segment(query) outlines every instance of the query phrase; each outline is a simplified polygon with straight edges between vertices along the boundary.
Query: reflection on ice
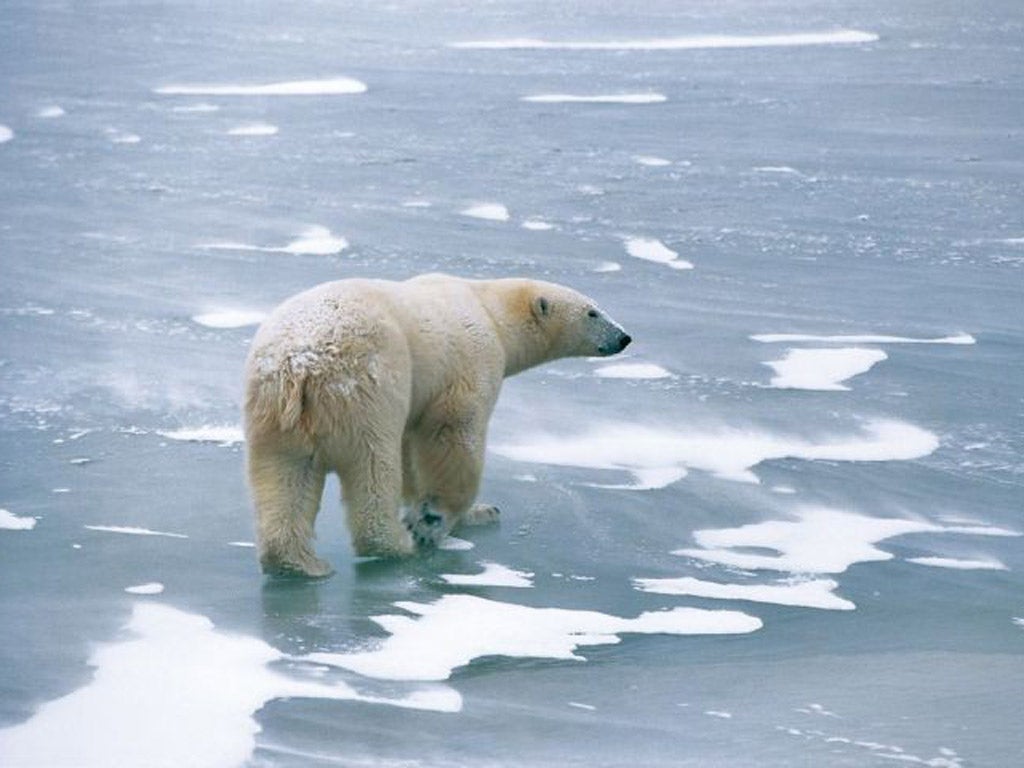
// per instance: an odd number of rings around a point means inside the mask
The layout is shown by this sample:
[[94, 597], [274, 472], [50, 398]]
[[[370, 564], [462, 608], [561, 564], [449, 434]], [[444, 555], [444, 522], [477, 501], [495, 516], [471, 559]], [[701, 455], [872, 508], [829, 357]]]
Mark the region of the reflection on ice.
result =
[[689, 635], [750, 633], [763, 626], [759, 619], [740, 612], [686, 608], [644, 613], [631, 620], [594, 611], [533, 607], [489, 600], [469, 595], [447, 595], [433, 603], [398, 602], [395, 606], [414, 615], [386, 615], [374, 617], [374, 621], [391, 634], [375, 650], [349, 653], [313, 653], [303, 659], [350, 670], [369, 677], [393, 680], [447, 680], [454, 670], [478, 658], [496, 656], [585, 660], [575, 652], [580, 647], [618, 643], [620, 633]]
[[783, 458], [842, 461], [869, 461], [908, 460], [926, 456], [938, 447], [938, 439], [934, 434], [911, 424], [892, 420], [869, 420], [860, 434], [824, 437], [816, 441], [752, 430], [724, 429], [714, 432], [686, 433], [625, 423], [605, 424], [578, 435], [533, 435], [491, 447], [495, 453], [513, 460], [601, 470], [623, 470], [632, 473], [640, 481], [640, 487], [663, 487], [685, 475], [687, 468], [704, 470], [726, 479], [756, 483], [760, 481], [751, 470], [763, 461]]
[[113, 766], [229, 766], [242, 764], [251, 756], [259, 727], [253, 715], [270, 700], [286, 697], [308, 697], [369, 702], [444, 712], [460, 710], [460, 694], [445, 687], [414, 691], [406, 697], [391, 699], [362, 695], [341, 681], [329, 683], [305, 679], [270, 668], [286, 661], [286, 656], [257, 638], [230, 635], [217, 631], [207, 618], [154, 603], [136, 603], [126, 628], [131, 637], [99, 646], [89, 661], [96, 671], [92, 683], [43, 706], [24, 724], [0, 731], [0, 752], [6, 765], [102, 767]]

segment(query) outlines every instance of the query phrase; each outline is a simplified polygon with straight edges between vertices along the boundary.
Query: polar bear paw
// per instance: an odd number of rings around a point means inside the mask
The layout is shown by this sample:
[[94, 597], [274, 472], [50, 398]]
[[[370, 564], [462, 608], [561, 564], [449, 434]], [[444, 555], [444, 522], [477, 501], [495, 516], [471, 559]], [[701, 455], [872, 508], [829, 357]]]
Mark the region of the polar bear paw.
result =
[[449, 527], [446, 523], [444, 515], [434, 510], [428, 501], [424, 501], [412, 510], [405, 518], [405, 524], [418, 548], [436, 547], [447, 535]]
[[460, 517], [460, 524], [467, 526], [480, 526], [493, 524], [499, 522], [500, 518], [500, 511], [498, 507], [487, 504], [475, 504]]

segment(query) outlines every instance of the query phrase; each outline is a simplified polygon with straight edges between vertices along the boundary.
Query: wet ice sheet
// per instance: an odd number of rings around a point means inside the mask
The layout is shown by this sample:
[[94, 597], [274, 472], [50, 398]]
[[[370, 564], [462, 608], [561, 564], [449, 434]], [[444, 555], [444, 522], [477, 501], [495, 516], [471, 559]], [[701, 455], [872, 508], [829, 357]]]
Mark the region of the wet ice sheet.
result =
[[806, 32], [770, 35], [707, 35], [614, 40], [576, 40], [558, 41], [530, 38], [516, 38], [457, 42], [449, 44], [456, 48], [488, 50], [595, 50], [616, 51], [639, 50], [682, 50], [728, 48], [747, 48], [866, 43], [878, 41], [878, 34], [856, 30], [837, 30], [825, 32]]
[[782, 389], [800, 389], [826, 391], [845, 391], [850, 388], [842, 383], [851, 377], [867, 372], [877, 363], [887, 359], [886, 353], [879, 350], [856, 348], [834, 349], [789, 349], [783, 359], [764, 363], [775, 371], [776, 376], [771, 379], [770, 386]]
[[705, 432], [683, 432], [651, 428], [627, 423], [604, 424], [578, 435], [536, 435], [494, 445], [492, 451], [513, 460], [601, 470], [623, 470], [634, 474], [637, 489], [663, 487], [685, 476], [689, 468], [704, 470], [726, 479], [758, 483], [758, 478], [751, 470], [763, 461], [786, 458], [841, 461], [885, 461], [913, 459], [928, 455], [939, 445], [935, 434], [907, 423], [889, 420], [868, 420], [859, 434], [827, 435], [815, 441], [754, 430], [725, 429]]
[[490, 600], [468, 595], [447, 595], [432, 603], [399, 602], [394, 605], [414, 616], [394, 614], [374, 617], [374, 621], [391, 634], [377, 649], [352, 653], [314, 653], [305, 658], [311, 661], [344, 668], [369, 677], [414, 681], [447, 680], [456, 669], [480, 657], [497, 656], [585, 660], [575, 652], [581, 647], [619, 643], [619, 634], [746, 634], [762, 627], [759, 619], [739, 612], [678, 608], [667, 611], [644, 613], [631, 620], [598, 612], [557, 608], [538, 608]]
[[217, 768], [242, 764], [251, 756], [259, 728], [253, 715], [270, 700], [286, 697], [306, 697], [369, 702], [445, 712], [457, 711], [462, 703], [456, 692], [439, 688], [413, 691], [408, 696], [389, 699], [362, 695], [340, 681], [329, 684], [285, 673], [280, 667], [286, 656], [257, 638], [221, 633], [207, 618], [151, 602], [138, 602], [125, 628], [130, 637], [101, 645], [89, 659], [96, 672], [91, 683], [61, 698], [44, 704], [26, 723], [0, 731], [0, 751], [6, 764], [21, 766], [69, 766], [90, 767], [160, 765], [212, 766]]

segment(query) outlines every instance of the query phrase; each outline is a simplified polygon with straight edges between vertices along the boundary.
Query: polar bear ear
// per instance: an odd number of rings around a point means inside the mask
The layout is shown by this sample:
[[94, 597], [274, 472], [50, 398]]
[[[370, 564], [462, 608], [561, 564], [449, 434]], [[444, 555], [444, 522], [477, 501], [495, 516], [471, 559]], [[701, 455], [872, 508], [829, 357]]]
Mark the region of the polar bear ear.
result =
[[533, 315], [538, 319], [549, 316], [551, 309], [550, 301], [545, 296], [538, 296], [533, 299], [532, 306]]

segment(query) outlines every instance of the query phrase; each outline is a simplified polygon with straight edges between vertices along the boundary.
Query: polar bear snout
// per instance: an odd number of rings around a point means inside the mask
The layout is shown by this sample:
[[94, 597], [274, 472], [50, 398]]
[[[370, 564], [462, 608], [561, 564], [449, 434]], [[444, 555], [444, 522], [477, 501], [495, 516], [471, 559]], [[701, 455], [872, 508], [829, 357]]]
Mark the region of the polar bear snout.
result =
[[598, 346], [598, 354], [602, 356], [610, 356], [618, 353], [624, 350], [632, 341], [632, 337], [618, 326], [613, 326], [611, 330]]

